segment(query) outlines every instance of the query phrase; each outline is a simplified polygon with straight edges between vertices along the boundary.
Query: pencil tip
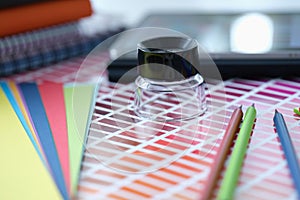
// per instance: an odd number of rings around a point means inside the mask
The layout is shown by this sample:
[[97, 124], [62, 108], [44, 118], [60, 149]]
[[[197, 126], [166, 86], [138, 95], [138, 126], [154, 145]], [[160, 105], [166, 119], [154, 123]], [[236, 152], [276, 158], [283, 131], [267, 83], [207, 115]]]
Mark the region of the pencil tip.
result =
[[275, 113], [278, 113], [278, 111], [279, 110], [275, 109]]
[[250, 106], [255, 107], [255, 104], [254, 103]]
[[240, 105], [239, 108], [242, 109], [242, 105]]

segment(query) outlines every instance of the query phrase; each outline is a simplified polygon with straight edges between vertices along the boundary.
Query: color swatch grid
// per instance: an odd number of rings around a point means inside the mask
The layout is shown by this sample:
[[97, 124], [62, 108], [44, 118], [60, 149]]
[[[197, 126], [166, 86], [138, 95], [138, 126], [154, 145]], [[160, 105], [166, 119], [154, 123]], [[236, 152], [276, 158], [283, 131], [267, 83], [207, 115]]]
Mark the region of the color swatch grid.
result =
[[[255, 80], [233, 79], [224, 82], [227, 104], [223, 107], [216, 108], [210, 107], [207, 113], [201, 117], [199, 123], [196, 127], [185, 122], [180, 124], [164, 123], [149, 123], [143, 120], [139, 122], [133, 120], [135, 116], [131, 109], [130, 100], [133, 96], [132, 85], [123, 85], [116, 88], [112, 85], [100, 88], [100, 93], [98, 97], [88, 138], [87, 149], [82, 167], [81, 178], [79, 185], [79, 198], [86, 199], [196, 199], [200, 198], [216, 154], [218, 150], [218, 146], [232, 110], [239, 105], [248, 106], [254, 103], [258, 111], [258, 115], [240, 177], [239, 185], [236, 191], [235, 199], [297, 199], [296, 194], [278, 138], [274, 130], [272, 119], [276, 108], [282, 112], [288, 124], [297, 152], [300, 152], [298, 146], [300, 137], [295, 131], [299, 130], [298, 117], [293, 115], [292, 109], [300, 104], [299, 92], [300, 84], [299, 80], [287, 80], [277, 79]], [[221, 100], [224, 92], [216, 87], [214, 93], [207, 98], [208, 102], [214, 101], [214, 106], [222, 105]], [[139, 132], [154, 134], [147, 139], [138, 137]], [[220, 112], [225, 109], [226, 112]]]
[[[235, 199], [297, 199], [285, 158], [273, 126], [274, 109], [278, 109], [284, 116], [291, 134], [293, 142], [299, 157], [300, 153], [299, 145], [300, 141], [298, 116], [294, 116], [292, 109], [300, 105], [300, 79], [287, 80], [281, 79], [250, 80], [244, 79], [232, 79], [224, 82], [224, 90], [219, 86], [213, 86], [207, 97], [208, 111], [196, 121], [172, 122], [151, 122], [140, 119], [132, 112], [133, 84], [126, 85], [107, 83], [100, 86], [90, 127], [78, 187], [78, 199], [87, 199], [199, 199], [203, 190], [216, 154], [230, 115], [234, 108], [243, 105], [244, 109], [254, 103], [258, 113], [257, 118], [236, 191]], [[89, 81], [102, 67], [107, 58], [99, 56], [89, 61], [90, 67], [85, 69], [86, 76], [77, 77], [79, 67], [83, 59], [78, 58], [25, 74], [12, 77], [15, 82], [34, 81], [40, 82], [47, 81], [62, 83], [77, 81]], [[163, 105], [176, 112], [174, 101]]]

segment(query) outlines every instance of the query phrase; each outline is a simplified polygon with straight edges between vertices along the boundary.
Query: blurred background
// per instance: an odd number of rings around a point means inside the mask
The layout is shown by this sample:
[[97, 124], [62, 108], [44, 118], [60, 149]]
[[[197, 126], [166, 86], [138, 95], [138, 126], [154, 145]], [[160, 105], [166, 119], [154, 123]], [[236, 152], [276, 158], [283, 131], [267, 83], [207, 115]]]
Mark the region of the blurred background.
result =
[[[173, 1], [159, 0], [144, 1], [136, 0], [125, 1], [119, 0], [91, 0], [92, 5], [95, 13], [111, 16], [111, 21], [117, 20], [128, 28], [153, 26], [154, 27], [163, 27], [178, 31], [198, 40], [199, 44], [207, 51], [209, 52], [224, 77], [241, 76], [274, 76], [283, 75], [283, 71], [288, 75], [294, 74], [298, 69], [300, 58], [300, 25], [300, 15], [298, 15], [300, 8], [300, 2], [295, 0], [290, 0], [286, 1], [280, 0], [212, 0], [208, 1], [200, 0], [171, 0]], [[112, 68], [109, 68], [111, 74], [119, 74], [117, 77], [124, 73], [122, 70], [129, 66], [135, 65], [134, 56], [126, 56], [129, 57], [114, 62]], [[153, 17], [149, 19], [147, 16], [158, 13], [165, 16]], [[277, 69], [270, 72], [268, 67], [277, 65]], [[130, 41], [127, 37], [121, 44], [124, 45]], [[282, 68], [282, 61], [285, 66], [289, 65], [288, 70]], [[200, 17], [183, 16], [185, 15], [204, 15]], [[230, 14], [225, 20], [224, 14]], [[291, 15], [286, 15], [286, 13], [295, 13]], [[176, 14], [182, 15], [179, 18]], [[172, 14], [168, 18], [167, 14]]]
[[[149, 1], [131, 0], [127, 1], [121, 0], [59, 0], [13, 0], [9, 1], [1, 1], [0, 5], [14, 3], [16, 7], [7, 8], [3, 7], [0, 11], [0, 66], [0, 76], [24, 71], [29, 68], [37, 68], [79, 55], [86, 54], [102, 41], [127, 29], [138, 27], [162, 27], [181, 32], [197, 40], [202, 47], [210, 54], [224, 76], [236, 76], [247, 75], [251, 76], [266, 75], [264, 66], [271, 66], [278, 65], [282, 66], [291, 65], [288, 75], [298, 72], [298, 67], [300, 63], [300, 3], [295, 0], [212, 0], [208, 1], [200, 0], [153, 0]], [[126, 71], [137, 64], [136, 55], [132, 54], [114, 61], [111, 73], [119, 77]], [[113, 51], [118, 50], [117, 46], [129, 44], [136, 46], [137, 35], [132, 38], [123, 39], [119, 37], [112, 47]], [[28, 31], [34, 31], [38, 36], [25, 37]], [[277, 76], [282, 74], [282, 70], [275, 70], [273, 74], [266, 74]], [[24, 1], [29, 4], [20, 7], [19, 3]], [[30, 45], [30, 50], [21, 47]], [[16, 40], [21, 45], [14, 45]], [[235, 69], [242, 64], [243, 68]], [[42, 53], [36, 49], [43, 49]], [[244, 66], [249, 65], [249, 69]], [[284, 72], [288, 71], [284, 67]]]
[[92, 6], [93, 4], [94, 11], [107, 14], [111, 14], [119, 18], [124, 23], [130, 26], [135, 26], [142, 18], [150, 13], [155, 12], [185, 13], [190, 12], [196, 13], [199, 12], [241, 12], [264, 11], [268, 11], [285, 12], [289, 11], [293, 12], [300, 11], [300, 2], [296, 0], [211, 0], [207, 1], [203, 0], [174, 0], [170, 1], [166, 0], [153, 0], [149, 1], [133, 0], [128, 1], [120, 0], [91, 0]]

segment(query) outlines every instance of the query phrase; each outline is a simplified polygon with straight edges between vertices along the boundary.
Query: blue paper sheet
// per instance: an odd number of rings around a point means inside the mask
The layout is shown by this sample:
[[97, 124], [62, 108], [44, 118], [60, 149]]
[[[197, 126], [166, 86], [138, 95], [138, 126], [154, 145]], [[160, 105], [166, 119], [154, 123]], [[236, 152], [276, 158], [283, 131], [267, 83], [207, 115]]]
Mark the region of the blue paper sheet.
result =
[[51, 169], [52, 174], [57, 185], [64, 199], [67, 199], [68, 197], [67, 191], [65, 183], [64, 178], [58, 156], [54, 141], [45, 110], [36, 83], [18, 83], [19, 88], [22, 93], [24, 100], [26, 104], [31, 117], [32, 121], [37, 132], [48, 163]]

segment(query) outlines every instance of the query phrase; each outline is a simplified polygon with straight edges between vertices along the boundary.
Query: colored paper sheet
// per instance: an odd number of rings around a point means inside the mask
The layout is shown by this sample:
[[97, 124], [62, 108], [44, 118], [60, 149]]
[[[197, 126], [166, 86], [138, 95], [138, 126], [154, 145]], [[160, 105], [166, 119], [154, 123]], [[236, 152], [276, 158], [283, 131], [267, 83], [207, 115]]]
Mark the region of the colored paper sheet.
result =
[[36, 130], [40, 140], [42, 148], [44, 152], [54, 179], [61, 193], [64, 198], [68, 198], [67, 190], [66, 187], [62, 171], [57, 152], [52, 134], [48, 121], [47, 117], [36, 83], [22, 83], [17, 85], [22, 93], [24, 100], [25, 101], [33, 124], [35, 129]]
[[9, 88], [13, 95], [21, 111], [23, 116], [25, 119], [26, 123], [30, 130], [30, 132], [35, 141], [44, 162], [48, 169], [50, 170], [45, 154], [41, 146], [40, 140], [36, 131], [32, 123], [32, 121], [29, 112], [27, 112], [28, 108], [27, 110], [26, 104], [23, 99], [22, 94], [19, 90], [16, 83], [12, 81], [9, 81], [8, 84]]
[[81, 164], [86, 137], [89, 123], [91, 115], [91, 110], [94, 100], [95, 91], [96, 87], [95, 84], [73, 84], [65, 86], [64, 90], [66, 109], [67, 118], [68, 134], [69, 145], [71, 180], [71, 193], [74, 197], [77, 191], [76, 190], [79, 177]]
[[56, 199], [61, 199], [60, 194], [55, 185], [50, 175], [47, 171], [25, 131], [9, 101], [6, 97], [2, 88], [0, 88], [0, 124], [1, 122], [0, 131], [0, 155], [1, 159], [0, 172], [0, 186], [1, 190], [0, 195], [0, 199], [47, 199], [51, 200]]
[[44, 82], [38, 86], [39, 90], [48, 119], [49, 124], [52, 132], [53, 137], [56, 147], [61, 165], [63, 172], [68, 192], [70, 192], [70, 177], [69, 158], [68, 141], [68, 137], [66, 119], [65, 105], [64, 98], [63, 84], [50, 82]]
[[35, 130], [32, 124], [31, 123], [30, 117], [27, 112], [26, 110], [26, 106], [23, 102], [21, 95], [17, 87], [16, 83], [15, 83], [11, 81], [9, 82], [8, 83], [9, 87], [20, 109], [25, 119], [26, 123], [27, 124], [34, 139], [40, 151], [43, 155], [45, 157], [42, 149], [40, 145], [40, 142]]
[[19, 119], [30, 140], [35, 148], [37, 152], [41, 159], [45, 159], [44, 158], [41, 153], [37, 142], [36, 141], [27, 123], [25, 118], [22, 113], [21, 109], [19, 108], [18, 104], [13, 95], [13, 94], [10, 89], [8, 83], [4, 82], [0, 82], [0, 85], [10, 103]]

